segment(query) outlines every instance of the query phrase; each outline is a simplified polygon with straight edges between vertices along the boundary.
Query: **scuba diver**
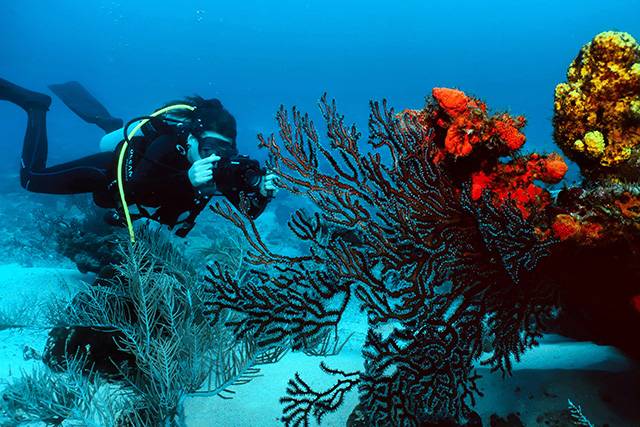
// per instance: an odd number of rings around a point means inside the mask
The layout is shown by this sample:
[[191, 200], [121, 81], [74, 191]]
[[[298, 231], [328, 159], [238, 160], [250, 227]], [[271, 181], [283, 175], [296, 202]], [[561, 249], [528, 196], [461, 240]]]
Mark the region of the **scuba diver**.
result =
[[238, 154], [236, 143], [236, 120], [222, 105], [218, 99], [206, 99], [196, 96], [167, 105], [149, 116], [133, 119], [123, 127], [123, 121], [114, 117], [77, 81], [48, 86], [70, 109], [85, 121], [100, 126], [106, 133], [100, 142], [101, 152], [61, 164], [47, 167], [46, 163], [48, 146], [46, 128], [46, 114], [52, 101], [48, 95], [28, 90], [0, 78], [0, 99], [14, 103], [26, 111], [28, 120], [21, 158], [20, 177], [21, 186], [31, 192], [59, 194], [93, 193], [94, 202], [100, 207], [112, 209], [104, 219], [113, 225], [127, 225], [133, 242], [131, 219], [147, 218], [176, 229], [175, 234], [184, 238], [193, 227], [196, 218], [214, 195], [223, 195], [236, 207], [252, 218], [258, 217], [276, 193], [275, 175], [260, 167], [259, 162]]

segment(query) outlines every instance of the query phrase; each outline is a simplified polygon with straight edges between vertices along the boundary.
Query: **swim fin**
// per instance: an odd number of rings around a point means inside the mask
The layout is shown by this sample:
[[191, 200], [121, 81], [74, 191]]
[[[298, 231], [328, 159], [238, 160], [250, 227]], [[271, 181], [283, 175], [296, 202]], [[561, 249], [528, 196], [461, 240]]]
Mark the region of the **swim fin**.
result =
[[95, 124], [108, 133], [123, 127], [123, 123], [122, 119], [112, 117], [105, 107], [77, 81], [71, 81], [66, 83], [49, 85], [49, 87], [62, 101], [65, 105], [86, 122]]
[[5, 100], [13, 103], [21, 107], [26, 110], [35, 109], [41, 109], [48, 110], [51, 103], [51, 98], [47, 95], [32, 91], [12, 83], [4, 79], [0, 78], [0, 100]]

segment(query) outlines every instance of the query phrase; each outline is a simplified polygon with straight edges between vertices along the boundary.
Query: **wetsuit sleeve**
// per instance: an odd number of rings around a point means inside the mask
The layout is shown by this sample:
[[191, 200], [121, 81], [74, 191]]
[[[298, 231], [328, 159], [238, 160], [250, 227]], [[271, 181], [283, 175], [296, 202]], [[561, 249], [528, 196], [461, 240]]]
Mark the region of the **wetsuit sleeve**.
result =
[[147, 205], [156, 205], [171, 200], [183, 200], [194, 199], [195, 191], [188, 177], [188, 162], [180, 158], [181, 155], [176, 148], [177, 142], [173, 136], [162, 135], [149, 144], [126, 183], [126, 189], [127, 199], [132, 202]]

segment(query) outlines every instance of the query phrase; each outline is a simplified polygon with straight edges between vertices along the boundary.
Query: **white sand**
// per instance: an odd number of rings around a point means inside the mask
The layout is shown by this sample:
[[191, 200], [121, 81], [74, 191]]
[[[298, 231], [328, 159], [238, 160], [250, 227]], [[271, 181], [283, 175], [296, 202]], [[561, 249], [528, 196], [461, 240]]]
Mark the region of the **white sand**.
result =
[[[23, 372], [30, 372], [35, 367], [43, 363], [39, 360], [28, 357], [32, 349], [41, 354], [47, 339], [48, 331], [46, 327], [46, 304], [54, 297], [68, 298], [78, 286], [80, 281], [88, 278], [75, 270], [47, 268], [25, 268], [16, 264], [0, 265], [0, 315], [3, 325], [0, 331], [0, 389], [9, 382], [21, 376]], [[12, 325], [31, 325], [28, 327], [8, 327]]]
[[[537, 426], [536, 418], [544, 413], [566, 409], [568, 398], [583, 407], [585, 413], [596, 426], [607, 422], [612, 427], [626, 427], [640, 425], [640, 410], [637, 406], [640, 388], [640, 376], [629, 374], [632, 364], [614, 349], [586, 343], [565, 342], [545, 344], [529, 352], [522, 363], [516, 365], [513, 376], [506, 379], [485, 369], [479, 370], [483, 377], [479, 385], [485, 396], [479, 399], [476, 409], [484, 419], [487, 426], [489, 417], [494, 413], [504, 416], [512, 412], [519, 412], [525, 426]], [[233, 400], [189, 398], [186, 403], [187, 425], [191, 427], [220, 426], [238, 427], [253, 426], [278, 426], [281, 408], [278, 400], [284, 393], [288, 379], [297, 371], [311, 384], [321, 388], [331, 386], [331, 377], [322, 373], [318, 367], [322, 358], [293, 354], [289, 354], [276, 365], [267, 365], [261, 369], [263, 376], [246, 385], [235, 387], [236, 394]], [[355, 391], [349, 395], [344, 405], [338, 412], [328, 415], [323, 421], [322, 426], [344, 426], [349, 415], [358, 402]], [[359, 353], [345, 351], [339, 355], [325, 359], [329, 366], [349, 370], [362, 368], [362, 359]]]
[[567, 398], [582, 407], [585, 415], [596, 425], [627, 427], [640, 425], [640, 373], [638, 365], [628, 359], [614, 348], [585, 342], [559, 341], [544, 340], [541, 345], [525, 354], [522, 361], [514, 366], [513, 376], [504, 380], [500, 374], [493, 374], [484, 369], [479, 372], [484, 376], [480, 383], [480, 389], [485, 393], [485, 397], [479, 399], [476, 409], [485, 420], [493, 413], [504, 416], [512, 412], [520, 413], [524, 426], [539, 426], [535, 418], [545, 413], [567, 409]]
[[[248, 384], [231, 388], [236, 392], [233, 399], [227, 400], [217, 397], [204, 399], [197, 397], [188, 398], [185, 403], [185, 410], [187, 426], [192, 427], [217, 426], [234, 427], [262, 426], [266, 427], [284, 425], [278, 420], [281, 416], [281, 406], [278, 399], [285, 394], [287, 383], [296, 371], [300, 373], [303, 379], [311, 386], [320, 389], [332, 385], [331, 379], [319, 369], [320, 361], [325, 360], [329, 366], [347, 370], [362, 370], [362, 360], [359, 354], [345, 352], [337, 356], [326, 358], [310, 357], [300, 354], [287, 354], [279, 363], [261, 367], [262, 376], [253, 380]], [[328, 415], [323, 421], [322, 425], [335, 427], [344, 426], [347, 418], [357, 403], [357, 392], [348, 394], [344, 405], [335, 413]]]
[[[607, 423], [612, 427], [640, 426], [640, 375], [636, 366], [614, 349], [587, 343], [567, 341], [561, 337], [548, 336], [541, 346], [526, 354], [521, 363], [514, 366], [514, 376], [506, 380], [481, 368], [483, 376], [479, 386], [486, 395], [478, 400], [477, 409], [486, 421], [493, 412], [503, 415], [519, 411], [526, 426], [537, 426], [536, 417], [546, 412], [565, 409], [567, 398], [582, 406], [586, 415], [597, 425]], [[236, 393], [233, 399], [190, 397], [185, 400], [186, 425], [190, 427], [263, 427], [280, 425], [281, 406], [278, 400], [284, 393], [288, 381], [297, 370], [309, 384], [321, 388], [332, 384], [332, 378], [322, 373], [319, 368], [321, 358], [289, 353], [278, 364], [261, 366], [262, 376], [245, 385], [232, 387]], [[36, 308], [35, 321], [41, 323], [45, 321], [39, 308], [52, 295], [64, 296], [72, 292], [80, 280], [92, 279], [73, 270], [34, 268], [24, 268], [17, 265], [0, 265], [0, 309], [19, 305], [25, 301]], [[20, 374], [21, 369], [30, 370], [33, 365], [42, 362], [24, 359], [23, 350], [26, 345], [42, 352], [47, 334], [46, 328], [0, 329], [0, 385]], [[357, 332], [340, 355], [324, 359], [329, 366], [346, 370], [362, 369], [362, 359], [359, 351], [367, 324], [352, 311], [342, 325], [343, 336], [352, 331]], [[324, 418], [322, 426], [344, 426], [348, 416], [357, 403], [357, 392], [351, 392], [341, 410]]]

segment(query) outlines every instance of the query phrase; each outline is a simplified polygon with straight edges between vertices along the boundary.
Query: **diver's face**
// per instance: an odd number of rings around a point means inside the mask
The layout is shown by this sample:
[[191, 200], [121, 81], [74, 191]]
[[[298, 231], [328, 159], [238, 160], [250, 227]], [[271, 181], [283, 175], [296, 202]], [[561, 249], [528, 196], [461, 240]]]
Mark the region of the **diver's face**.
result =
[[198, 142], [198, 152], [202, 159], [210, 156], [216, 153], [215, 149], [218, 146], [214, 143], [215, 141], [214, 135], [218, 135], [216, 133], [208, 131], [204, 131], [202, 135], [197, 138]]
[[216, 143], [215, 132], [206, 131], [197, 137], [191, 134], [188, 136], [188, 147], [187, 156], [190, 162], [192, 163], [196, 161], [210, 156], [216, 153], [216, 148], [220, 145]]

